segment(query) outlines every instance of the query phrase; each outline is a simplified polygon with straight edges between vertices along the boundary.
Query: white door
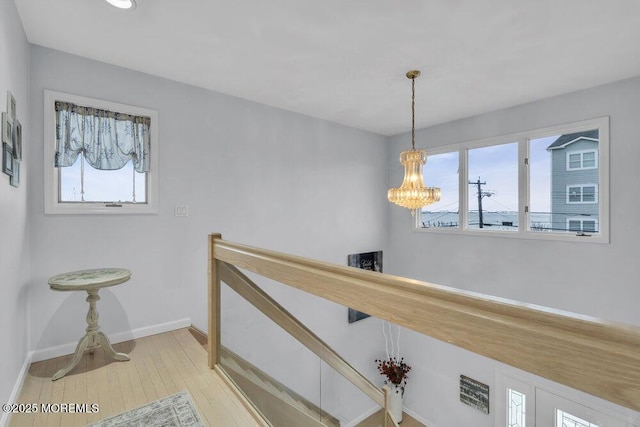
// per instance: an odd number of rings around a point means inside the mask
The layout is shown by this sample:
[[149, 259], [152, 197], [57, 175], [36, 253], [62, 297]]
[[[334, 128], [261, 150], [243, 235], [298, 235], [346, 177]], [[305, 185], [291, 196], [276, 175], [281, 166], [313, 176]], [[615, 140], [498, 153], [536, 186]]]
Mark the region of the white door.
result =
[[536, 388], [536, 410], [536, 427], [633, 427], [634, 425], [618, 418], [603, 413], [554, 394], [542, 389]]

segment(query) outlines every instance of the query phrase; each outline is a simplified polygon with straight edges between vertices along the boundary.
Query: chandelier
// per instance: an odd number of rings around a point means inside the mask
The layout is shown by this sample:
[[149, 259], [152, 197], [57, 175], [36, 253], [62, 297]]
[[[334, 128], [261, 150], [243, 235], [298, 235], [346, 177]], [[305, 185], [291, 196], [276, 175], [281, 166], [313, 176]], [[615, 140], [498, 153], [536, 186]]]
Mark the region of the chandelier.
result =
[[427, 152], [424, 150], [415, 150], [415, 78], [420, 75], [420, 71], [413, 70], [406, 73], [407, 78], [412, 79], [412, 149], [408, 151], [403, 151], [400, 155], [400, 162], [403, 166], [405, 170], [403, 182], [399, 188], [392, 188], [388, 190], [388, 200], [393, 203], [400, 206], [411, 210], [412, 214], [419, 208], [429, 205], [440, 200], [441, 193], [440, 188], [432, 187], [425, 187], [422, 172], [422, 166], [427, 162]]

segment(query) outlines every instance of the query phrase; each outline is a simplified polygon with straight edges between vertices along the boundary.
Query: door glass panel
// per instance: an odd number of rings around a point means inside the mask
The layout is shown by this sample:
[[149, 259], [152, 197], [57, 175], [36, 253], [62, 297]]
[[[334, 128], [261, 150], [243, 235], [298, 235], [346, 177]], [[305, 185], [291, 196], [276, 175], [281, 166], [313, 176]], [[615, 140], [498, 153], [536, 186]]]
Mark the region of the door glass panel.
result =
[[558, 409], [556, 412], [556, 427], [600, 427], [597, 425], [589, 422], [571, 414], [567, 412]]
[[514, 389], [508, 388], [507, 391], [507, 398], [508, 412], [507, 427], [526, 427], [526, 395]]

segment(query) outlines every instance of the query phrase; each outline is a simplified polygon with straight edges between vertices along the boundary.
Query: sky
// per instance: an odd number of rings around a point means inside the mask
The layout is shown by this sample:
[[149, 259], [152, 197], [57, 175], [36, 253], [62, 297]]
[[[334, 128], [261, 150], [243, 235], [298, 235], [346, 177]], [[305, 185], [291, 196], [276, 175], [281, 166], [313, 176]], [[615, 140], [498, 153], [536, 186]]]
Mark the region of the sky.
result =
[[[122, 169], [115, 171], [104, 171], [96, 170], [86, 163], [84, 169], [84, 201], [111, 202], [131, 202], [133, 191], [133, 162], [129, 161]], [[81, 161], [81, 155], [73, 166], [61, 168], [61, 201], [80, 201], [81, 183], [80, 177]], [[137, 202], [146, 202], [145, 192], [146, 188], [145, 181], [145, 174], [135, 172], [136, 183], [135, 188]]]
[[[518, 143], [512, 143], [470, 149], [468, 153], [469, 165], [468, 181], [475, 182], [479, 179], [487, 184], [481, 186], [483, 193], [490, 193], [482, 198], [483, 211], [518, 211]], [[426, 187], [441, 187], [441, 201], [427, 207], [429, 211], [458, 211], [459, 161], [458, 151], [441, 154], [429, 155], [423, 170]], [[530, 179], [531, 183], [530, 206], [532, 212], [550, 212], [550, 153], [545, 149], [560, 136], [558, 135], [530, 140]], [[477, 193], [477, 185], [468, 185], [468, 205], [470, 210], [478, 210]]]

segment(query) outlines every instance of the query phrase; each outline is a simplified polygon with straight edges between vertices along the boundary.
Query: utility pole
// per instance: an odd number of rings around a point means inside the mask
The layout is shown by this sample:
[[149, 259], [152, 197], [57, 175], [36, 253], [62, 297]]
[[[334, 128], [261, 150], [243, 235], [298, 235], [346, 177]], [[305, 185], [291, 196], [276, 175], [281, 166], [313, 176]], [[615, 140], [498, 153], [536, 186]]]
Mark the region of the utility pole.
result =
[[476, 185], [477, 187], [478, 206], [479, 216], [479, 228], [483, 228], [484, 224], [483, 221], [483, 217], [482, 198], [486, 196], [486, 197], [490, 197], [494, 193], [486, 191], [484, 193], [482, 190], [482, 185], [486, 185], [486, 182], [481, 182], [479, 176], [477, 181], [469, 181], [469, 185]]

